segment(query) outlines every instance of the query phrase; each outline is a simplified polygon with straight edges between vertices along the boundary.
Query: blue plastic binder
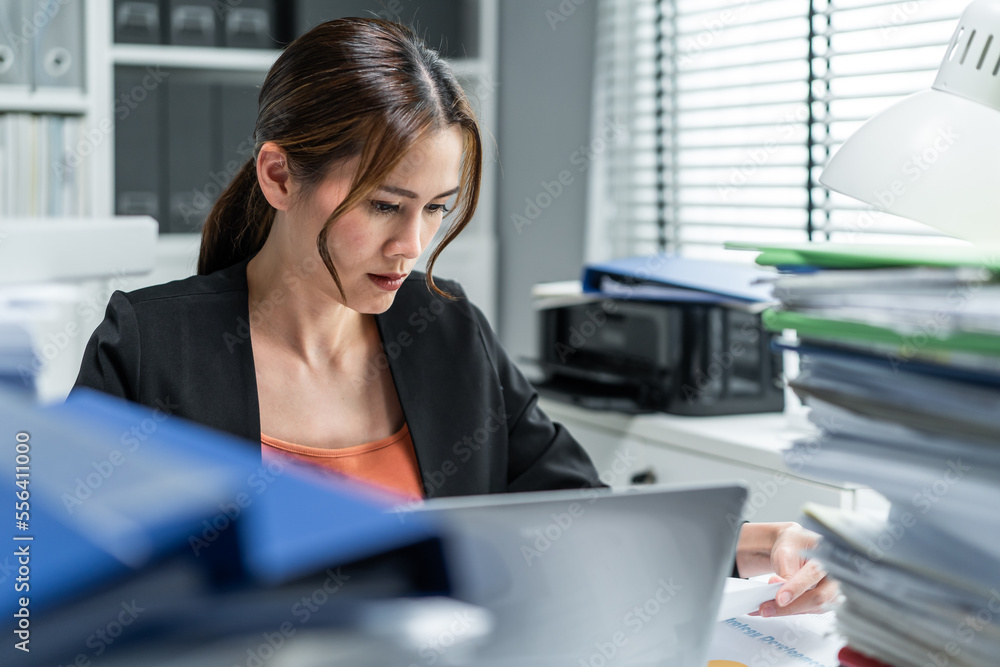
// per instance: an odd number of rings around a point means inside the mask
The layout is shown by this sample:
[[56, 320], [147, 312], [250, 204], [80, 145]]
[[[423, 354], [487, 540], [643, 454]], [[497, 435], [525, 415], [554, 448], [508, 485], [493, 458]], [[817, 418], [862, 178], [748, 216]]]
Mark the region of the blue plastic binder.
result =
[[[0, 420], [9, 455], [3, 489], [12, 506], [16, 492], [14, 443], [18, 433], [28, 434], [30, 518], [26, 530], [15, 530], [13, 516], [7, 531], [24, 540], [8, 541], [15, 546], [30, 545], [30, 601], [32, 614], [44, 614], [125, 579], [139, 577], [171, 555], [182, 554], [209, 579], [221, 562], [229, 577], [227, 583], [252, 588], [279, 585], [330, 567], [437, 540], [436, 528], [414, 515], [404, 522], [345, 480], [343, 487], [301, 475], [296, 469], [275, 470], [262, 467], [259, 450], [239, 439], [174, 416], [86, 389], [75, 390], [65, 404], [42, 408], [0, 387]], [[0, 602], [7, 626], [20, 603], [10, 589]], [[443, 561], [421, 563], [424, 567], [444, 569]]]
[[[624, 258], [585, 266], [582, 279], [584, 293], [605, 293], [611, 296], [627, 296], [634, 293], [636, 299], [708, 303], [721, 303], [727, 301], [754, 303], [771, 301], [771, 283], [758, 283], [759, 279], [772, 277], [774, 274], [753, 266], [664, 255], [653, 255]], [[616, 288], [609, 292], [607, 278]]]

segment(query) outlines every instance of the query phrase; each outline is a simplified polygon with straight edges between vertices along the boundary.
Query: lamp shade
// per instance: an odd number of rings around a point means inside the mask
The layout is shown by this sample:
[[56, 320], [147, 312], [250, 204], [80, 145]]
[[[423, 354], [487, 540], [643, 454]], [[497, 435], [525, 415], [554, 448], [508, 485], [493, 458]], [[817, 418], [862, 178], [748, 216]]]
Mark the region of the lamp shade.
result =
[[1000, 239], [1000, 59], [1000, 0], [976, 0], [964, 11], [932, 88], [909, 96], [868, 121], [841, 146], [819, 178], [823, 185], [872, 205], [881, 210], [931, 225], [950, 235], [977, 243], [997, 243]]

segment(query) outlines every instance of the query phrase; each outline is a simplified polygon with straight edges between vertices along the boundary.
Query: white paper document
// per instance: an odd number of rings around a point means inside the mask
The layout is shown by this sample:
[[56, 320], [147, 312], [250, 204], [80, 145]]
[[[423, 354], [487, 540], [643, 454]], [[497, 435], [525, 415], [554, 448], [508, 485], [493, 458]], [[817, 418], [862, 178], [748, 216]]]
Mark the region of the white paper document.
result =
[[716, 620], [721, 621], [726, 619], [756, 611], [763, 602], [773, 600], [782, 583], [769, 584], [765, 582], [745, 579], [727, 578], [724, 589], [722, 600]]
[[846, 642], [835, 633], [836, 620], [833, 611], [820, 615], [803, 615], [769, 618], [743, 616], [729, 619], [717, 623], [708, 655], [708, 667], [752, 667], [765, 665], [769, 667], [838, 667], [837, 654]]

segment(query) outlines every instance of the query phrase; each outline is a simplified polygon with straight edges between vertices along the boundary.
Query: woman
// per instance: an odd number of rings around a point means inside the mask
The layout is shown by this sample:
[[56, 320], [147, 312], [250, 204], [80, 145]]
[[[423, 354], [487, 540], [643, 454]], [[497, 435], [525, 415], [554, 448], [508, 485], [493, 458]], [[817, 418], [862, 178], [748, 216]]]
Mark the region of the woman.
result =
[[[175, 406], [174, 414], [262, 443], [262, 457], [290, 456], [373, 483], [411, 498], [603, 486], [587, 455], [572, 437], [537, 408], [535, 391], [506, 355], [480, 311], [466, 300], [458, 284], [431, 278], [435, 258], [468, 223], [478, 202], [483, 145], [475, 115], [447, 64], [405, 27], [374, 19], [341, 19], [320, 25], [290, 44], [272, 67], [260, 91], [254, 154], [220, 197], [205, 223], [197, 277], [112, 296], [105, 319], [89, 342], [77, 383], [148, 405]], [[834, 585], [798, 554], [815, 537], [794, 524], [748, 524], [741, 530], [737, 566], [743, 576], [772, 571], [791, 578], [782, 591], [795, 600], [774, 610], [789, 613], [814, 609], [834, 595]], [[452, 200], [454, 221], [428, 260], [426, 276], [411, 270], [439, 228]]]

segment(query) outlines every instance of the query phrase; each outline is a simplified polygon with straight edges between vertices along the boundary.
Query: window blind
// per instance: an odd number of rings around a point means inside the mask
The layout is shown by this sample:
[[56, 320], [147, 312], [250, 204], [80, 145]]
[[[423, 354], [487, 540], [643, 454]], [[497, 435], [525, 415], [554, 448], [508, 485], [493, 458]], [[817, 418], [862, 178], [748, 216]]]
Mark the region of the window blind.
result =
[[690, 256], [733, 258], [721, 246], [727, 240], [770, 242], [814, 240], [897, 242], [901, 239], [941, 242], [940, 235], [927, 226], [878, 212], [855, 200], [827, 191], [817, 180], [830, 155], [864, 121], [906, 95], [931, 85], [965, 0], [602, 0], [599, 8], [598, 55], [595, 71], [595, 128], [616, 127], [594, 174], [590, 240], [604, 249], [587, 253], [620, 256], [671, 250]]

